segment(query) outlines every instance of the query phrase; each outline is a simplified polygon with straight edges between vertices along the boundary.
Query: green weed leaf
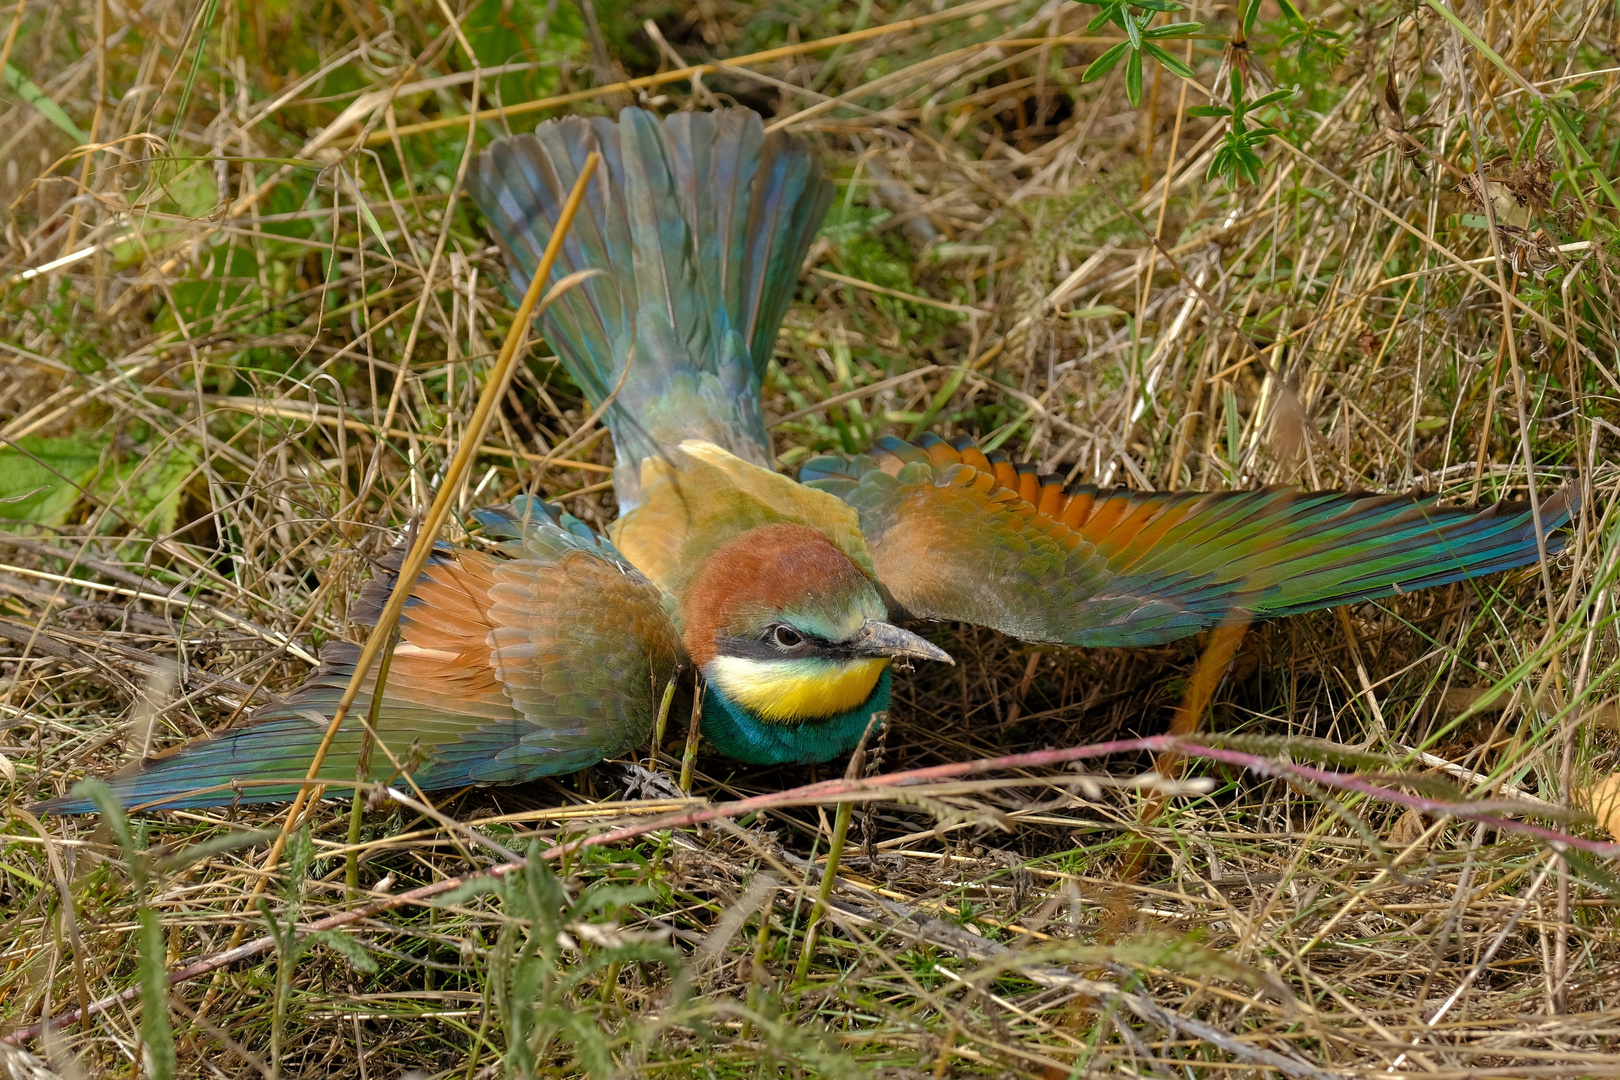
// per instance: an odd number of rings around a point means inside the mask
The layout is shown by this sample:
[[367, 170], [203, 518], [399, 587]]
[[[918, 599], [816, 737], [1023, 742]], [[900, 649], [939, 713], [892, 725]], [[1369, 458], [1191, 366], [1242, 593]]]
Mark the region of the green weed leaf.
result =
[[311, 934], [303, 941], [304, 947], [320, 945], [342, 955], [355, 970], [365, 974], [375, 974], [379, 969], [377, 962], [358, 939], [332, 929], [326, 929]]
[[394, 256], [381, 225], [371, 208], [368, 201], [361, 194], [358, 184], [354, 184], [354, 191], [359, 212], [370, 230], [391, 260]]
[[92, 489], [94, 494], [108, 502], [110, 510], [108, 524], [121, 523], [144, 535], [162, 537], [174, 531], [178, 524], [179, 512], [185, 484], [195, 469], [198, 459], [195, 451], [189, 444], [177, 444], [160, 449], [146, 456], [120, 465], [102, 476]]
[[88, 136], [43, 89], [25, 76], [8, 62], [3, 69], [3, 78], [5, 85], [57, 127], [73, 139], [76, 144], [83, 145], [89, 141]]
[[1176, 74], [1185, 78], [1191, 78], [1193, 74], [1192, 70], [1179, 58], [1152, 42], [1145, 42], [1144, 51], [1155, 58], [1166, 68]]
[[263, 829], [228, 833], [187, 846], [156, 861], [154, 868], [160, 874], [172, 873], [194, 864], [223, 854], [271, 841], [280, 831], [276, 829]]
[[24, 522], [48, 528], [60, 526], [66, 521], [81, 493], [97, 471], [101, 459], [103, 443], [99, 440], [75, 435], [61, 438], [25, 437], [0, 447], [0, 519]]
[[1297, 88], [1282, 88], [1273, 91], [1257, 99], [1248, 106], [1249, 111], [1257, 110], [1265, 106], [1293, 97], [1297, 93]]
[[148, 905], [147, 855], [131, 831], [121, 805], [109, 786], [101, 780], [92, 778], [75, 785], [72, 795], [89, 800], [98, 810], [122, 851], [135, 883], [138, 897], [137, 934], [138, 973], [142, 1006], [141, 1027], [142, 1054], [147, 1075], [155, 1080], [171, 1080], [176, 1074], [177, 1063], [167, 995], [168, 982], [166, 941], [160, 914]]
[[1178, 37], [1194, 34], [1201, 30], [1203, 24], [1194, 22], [1180, 22], [1144, 29], [1141, 36], [1146, 39], [1158, 39]]
[[134, 871], [138, 874], [136, 867], [138, 852], [121, 805], [109, 786], [98, 778], [88, 778], [75, 785], [71, 792], [72, 796], [89, 800], [96, 808]]
[[1089, 65], [1082, 76], [1082, 82], [1088, 82], [1099, 78], [1111, 70], [1125, 54], [1129, 47], [1128, 43], [1122, 42], [1107, 50]]
[[103, 466], [108, 442], [106, 436], [77, 434], [59, 438], [26, 437], [0, 447], [0, 519], [25, 523], [49, 529], [64, 525], [84, 493], [109, 507], [110, 514], [102, 521], [103, 532], [120, 525], [154, 536], [162, 536], [176, 529], [185, 484], [195, 470], [198, 458], [190, 443], [171, 444], [142, 456], [138, 451], [120, 463]]
[[1253, 29], [1259, 15], [1263, 0], [1248, 0], [1243, 9], [1242, 21], [1243, 31], [1246, 38], [1252, 35]]
[[142, 1007], [141, 1026], [142, 1054], [146, 1068], [146, 1075], [154, 1080], [172, 1080], [178, 1069], [167, 994], [168, 980], [165, 936], [160, 916], [154, 909], [143, 905], [138, 914], [139, 936], [139, 971]]

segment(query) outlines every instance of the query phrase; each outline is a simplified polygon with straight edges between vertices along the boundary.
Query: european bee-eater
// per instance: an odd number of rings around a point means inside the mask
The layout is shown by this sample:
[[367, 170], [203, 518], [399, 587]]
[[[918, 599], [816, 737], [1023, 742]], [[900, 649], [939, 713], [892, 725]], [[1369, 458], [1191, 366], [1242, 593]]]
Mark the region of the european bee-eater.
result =
[[[718, 752], [753, 763], [823, 762], [850, 751], [889, 699], [892, 661], [951, 658], [892, 618], [981, 624], [1027, 641], [1087, 646], [1144, 645], [1171, 640], [1235, 619], [1261, 619], [1367, 600], [1520, 566], [1560, 550], [1573, 499], [1561, 493], [1541, 506], [1541, 544], [1527, 504], [1452, 510], [1423, 497], [1271, 489], [1209, 494], [1071, 488], [960, 441], [883, 439], [865, 456], [811, 460], [795, 480], [774, 471], [760, 385], [805, 256], [834, 191], [804, 140], [765, 130], [747, 109], [657, 116], [631, 107], [618, 120], [567, 118], [494, 143], [478, 157], [467, 186], [504, 252], [515, 285], [525, 288], [583, 162], [593, 149], [604, 155], [552, 278], [593, 270], [541, 316], [544, 339], [612, 431], [619, 516], [606, 539], [537, 498], [478, 513], [486, 546], [441, 548], [413, 587], [378, 708], [369, 775], [387, 781], [407, 770], [422, 789], [519, 781], [577, 770], [646, 742], [670, 680], [688, 664], [703, 676], [702, 733]], [[284, 704], [261, 709], [247, 725], [140, 764], [109, 781], [125, 805], [190, 807], [291, 798], [354, 669], [356, 647], [332, 643], [318, 672]], [[355, 779], [375, 676], [325, 761], [323, 779]], [[383, 573], [362, 594], [357, 623], [372, 622], [394, 581]], [[61, 813], [91, 810], [86, 801], [63, 797], [45, 805]]]

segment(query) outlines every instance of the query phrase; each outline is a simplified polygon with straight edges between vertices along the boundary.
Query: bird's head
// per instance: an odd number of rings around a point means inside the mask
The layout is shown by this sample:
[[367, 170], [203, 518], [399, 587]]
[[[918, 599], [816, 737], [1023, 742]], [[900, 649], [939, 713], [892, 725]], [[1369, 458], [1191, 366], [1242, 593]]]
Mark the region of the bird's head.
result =
[[891, 659], [929, 659], [953, 662], [948, 654], [924, 639], [885, 621], [886, 609], [873, 580], [824, 535], [808, 526], [778, 523], [747, 530], [718, 549], [698, 573], [680, 605], [686, 649], [712, 687], [762, 721], [773, 724], [792, 724], [845, 715], [869, 701]]

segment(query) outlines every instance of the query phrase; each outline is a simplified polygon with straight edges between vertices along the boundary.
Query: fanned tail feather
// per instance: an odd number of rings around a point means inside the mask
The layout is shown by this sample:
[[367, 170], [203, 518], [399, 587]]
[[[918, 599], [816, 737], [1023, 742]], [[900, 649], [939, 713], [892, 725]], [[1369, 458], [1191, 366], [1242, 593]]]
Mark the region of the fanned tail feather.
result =
[[604, 158], [553, 270], [553, 282], [581, 270], [603, 271], [558, 299], [542, 317], [542, 332], [569, 374], [596, 406], [618, 391], [608, 415], [620, 464], [614, 480], [623, 510], [637, 502], [640, 460], [670, 452], [685, 438], [703, 438], [756, 463], [769, 464], [769, 441], [759, 403], [761, 379], [797, 280], [799, 266], [831, 199], [832, 188], [803, 139], [765, 131], [758, 116], [746, 108], [674, 115], [663, 121], [642, 109], [628, 108], [618, 120], [570, 118], [547, 122], [531, 134], [497, 141], [480, 155], [468, 178], [468, 191], [487, 218], [520, 289], [534, 272], [561, 207], [591, 149]]

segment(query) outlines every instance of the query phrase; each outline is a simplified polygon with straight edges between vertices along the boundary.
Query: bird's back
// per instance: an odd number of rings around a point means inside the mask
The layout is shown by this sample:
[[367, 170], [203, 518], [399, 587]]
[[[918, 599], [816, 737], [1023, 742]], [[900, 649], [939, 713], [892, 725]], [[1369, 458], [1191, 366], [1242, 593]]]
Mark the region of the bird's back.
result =
[[497, 141], [478, 157], [467, 186], [504, 250], [516, 287], [525, 288], [587, 154], [598, 149], [604, 158], [552, 272], [554, 282], [580, 272], [598, 272], [569, 290], [541, 316], [541, 331], [565, 368], [595, 407], [612, 398], [607, 417], [616, 448], [615, 488], [623, 511], [640, 502], [640, 464], [651, 456], [670, 458], [684, 439], [704, 439], [756, 464], [770, 465], [770, 445], [760, 406], [761, 380], [810, 242], [830, 202], [832, 188], [803, 139], [765, 131], [758, 115], [747, 109], [675, 114], [665, 119], [630, 107], [617, 119], [572, 117], [543, 124], [532, 134]]

